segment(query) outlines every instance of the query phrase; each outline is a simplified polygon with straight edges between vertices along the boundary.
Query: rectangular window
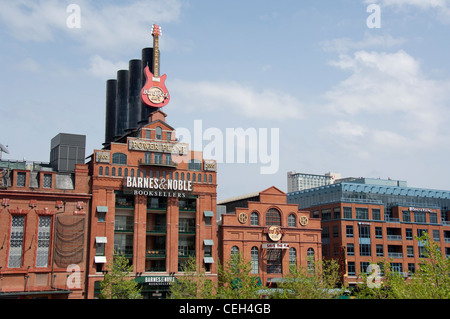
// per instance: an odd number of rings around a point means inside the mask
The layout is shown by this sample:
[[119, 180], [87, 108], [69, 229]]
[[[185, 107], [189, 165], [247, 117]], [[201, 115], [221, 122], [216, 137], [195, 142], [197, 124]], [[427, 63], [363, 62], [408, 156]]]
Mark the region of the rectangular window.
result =
[[360, 256], [371, 256], [371, 245], [369, 244], [360, 244]]
[[410, 211], [406, 210], [402, 212], [403, 214], [403, 222], [411, 222]]
[[267, 273], [270, 274], [281, 274], [282, 272], [282, 250], [280, 249], [268, 249], [267, 252]]
[[412, 229], [406, 229], [406, 240], [412, 240], [413, 238], [413, 233]]
[[352, 243], [348, 243], [347, 246], [347, 255], [350, 256], [354, 256], [354, 244]]
[[37, 243], [36, 262], [36, 267], [48, 267], [49, 255], [50, 240], [51, 222], [51, 216], [39, 216], [38, 229]]
[[360, 219], [367, 220], [369, 219], [368, 209], [366, 208], [356, 208], [356, 219]]
[[337, 226], [333, 226], [333, 238], [335, 238], [339, 237], [339, 227]]
[[22, 254], [23, 246], [24, 232], [25, 216], [13, 215], [11, 225], [10, 244], [9, 251], [8, 268], [20, 268], [22, 263]]
[[46, 188], [52, 188], [52, 175], [50, 174], [44, 174], [43, 179], [43, 187]]
[[351, 276], [355, 276], [356, 274], [355, 266], [355, 262], [348, 262], [348, 275]]
[[381, 239], [383, 238], [382, 231], [382, 227], [375, 227], [375, 234], [377, 239]]
[[340, 207], [337, 207], [333, 209], [334, 215], [334, 219], [340, 219]]
[[324, 209], [326, 210], [322, 210], [322, 220], [330, 220], [331, 218], [331, 210], [329, 209]]
[[352, 238], [354, 237], [353, 230], [353, 226], [349, 225], [347, 225], [346, 228], [346, 237], [348, 238]]
[[379, 244], [377, 244], [376, 247], [376, 254], [378, 257], [382, 257], [384, 254], [383, 245]]
[[415, 212], [414, 215], [414, 222], [417, 223], [426, 223], [426, 214], [423, 212]]
[[407, 257], [414, 257], [414, 250], [413, 246], [407, 246]]
[[16, 186], [19, 187], [25, 187], [26, 183], [26, 173], [24, 172], [18, 172], [17, 175]]
[[371, 219], [376, 220], [381, 220], [381, 216], [380, 209], [372, 209], [372, 216], [373, 218]]
[[440, 241], [440, 234], [439, 230], [433, 230], [433, 237], [434, 241]]
[[360, 225], [359, 228], [359, 238], [370, 238], [370, 226], [362, 225]]
[[437, 224], [438, 223], [437, 218], [437, 213], [430, 213], [429, 215], [430, 221], [430, 223], [435, 224]]
[[352, 207], [344, 207], [344, 218], [346, 218], [351, 219], [352, 217]]

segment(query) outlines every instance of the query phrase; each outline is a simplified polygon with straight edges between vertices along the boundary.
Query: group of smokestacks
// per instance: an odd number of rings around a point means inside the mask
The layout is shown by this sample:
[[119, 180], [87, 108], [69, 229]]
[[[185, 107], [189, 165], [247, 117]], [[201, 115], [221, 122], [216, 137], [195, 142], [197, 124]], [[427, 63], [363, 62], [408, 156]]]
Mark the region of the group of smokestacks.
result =
[[115, 140], [128, 132], [146, 124], [148, 119], [148, 115], [157, 109], [148, 106], [143, 103], [140, 96], [141, 90], [145, 83], [144, 68], [148, 65], [153, 74], [153, 48], [144, 48], [142, 51], [142, 60], [134, 59], [129, 61], [129, 70], [119, 70], [117, 73], [117, 79], [111, 79], [106, 81], [106, 114], [105, 137], [105, 145]]

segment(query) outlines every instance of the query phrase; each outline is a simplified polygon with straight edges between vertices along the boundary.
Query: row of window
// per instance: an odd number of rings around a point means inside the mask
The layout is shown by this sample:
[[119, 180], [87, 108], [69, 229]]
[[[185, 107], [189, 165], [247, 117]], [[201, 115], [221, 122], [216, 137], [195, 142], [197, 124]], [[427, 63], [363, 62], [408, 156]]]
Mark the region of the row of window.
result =
[[[282, 274], [282, 249], [267, 249], [266, 258], [267, 274]], [[259, 274], [260, 262], [260, 252], [257, 246], [253, 246], [251, 249], [251, 274]], [[313, 248], [308, 248], [306, 257], [307, 265], [308, 269], [310, 270], [314, 267], [315, 253]], [[297, 250], [292, 246], [289, 250], [289, 266], [297, 267]], [[231, 249], [231, 257], [239, 255], [239, 247], [233, 246]]]
[[[386, 231], [387, 232], [386, 237], [389, 240], [402, 240], [401, 228], [387, 228]], [[358, 225], [359, 233], [359, 238], [370, 238], [370, 226], [366, 225]], [[353, 225], [346, 225], [346, 238], [354, 238], [354, 229]], [[375, 239], [383, 239], [383, 227], [375, 227]], [[413, 229], [409, 228], [405, 228], [405, 240], [413, 240]], [[439, 229], [433, 229], [432, 232], [433, 239], [436, 241], [440, 241], [441, 235]], [[325, 226], [322, 230], [322, 238], [330, 238], [329, 227]], [[332, 227], [333, 234], [333, 238], [339, 238], [339, 231], [340, 227], [336, 225]], [[450, 242], [450, 231], [444, 231], [444, 238], [445, 242]], [[421, 237], [424, 232], [429, 232], [425, 229], [417, 229], [417, 237]]]
[[138, 169], [131, 168], [131, 169], [119, 167], [114, 167], [104, 166], [99, 166], [99, 176], [127, 177], [129, 173], [131, 177], [134, 177], [136, 172], [136, 177], [147, 177], [166, 178], [178, 180], [185, 180], [195, 182], [212, 183], [213, 179], [212, 174], [191, 173], [189, 172], [186, 173], [182, 172], [181, 173], [177, 172], [174, 173], [170, 171], [171, 172], [166, 173], [166, 171]]
[[[163, 132], [162, 128], [158, 126], [159, 127], [156, 127], [154, 131], [155, 132], [153, 135], [152, 132], [154, 130], [148, 129], [146, 129], [144, 130], [146, 139], [151, 139], [162, 140], [163, 138]], [[165, 131], [166, 137], [165, 135], [165, 139], [168, 141], [171, 141], [172, 139], [172, 132], [170, 131]]]
[[[266, 215], [265, 224], [268, 226], [276, 225], [281, 227], [282, 225], [282, 220], [280, 212], [276, 209], [272, 208], [267, 211]], [[259, 226], [260, 224], [260, 217], [259, 219], [260, 214], [257, 212], [252, 212], [250, 216], [250, 224], [253, 226]], [[294, 213], [290, 213], [288, 217], [288, 227], [296, 227], [296, 216]]]
[[[16, 179], [16, 187], [26, 187], [27, 183], [26, 182], [26, 172], [17, 172]], [[43, 183], [42, 187], [45, 188], [52, 188], [52, 174], [44, 174], [43, 177]]]
[[[416, 272], [415, 271], [415, 264], [413, 263], [408, 263], [407, 268], [408, 272], [406, 273], [404, 272], [402, 263], [391, 263], [390, 266], [392, 271], [398, 273], [406, 275], [411, 275]], [[357, 272], [356, 271], [356, 263], [354, 262], [348, 262], [347, 265], [347, 271], [349, 276], [356, 276]], [[360, 266], [359, 273], [368, 273], [368, 271], [367, 270], [370, 264], [369, 262], [360, 262]], [[380, 275], [383, 276], [383, 271], [382, 266], [384, 265], [379, 265], [381, 270], [381, 271]]]
[[[321, 210], [321, 219], [324, 221], [335, 219], [342, 219], [340, 218], [348, 219], [367, 220], [382, 221], [381, 214], [381, 210], [378, 208], [371, 208], [371, 219], [370, 217], [368, 208], [358, 207], [355, 208], [355, 213], [353, 214], [352, 207], [343, 207], [343, 217], [341, 217], [341, 207], [337, 207], [332, 210], [330, 208]], [[402, 222], [427, 223], [427, 212], [417, 211], [412, 212], [408, 210], [402, 210]], [[384, 220], [390, 222], [400, 222], [400, 218], [394, 217], [392, 216], [392, 212], [388, 210], [384, 214]], [[438, 216], [436, 212], [428, 212], [428, 223], [433, 224], [438, 224]], [[312, 216], [312, 217], [319, 218], [319, 210], [314, 210]]]
[[[160, 164], [174, 165], [170, 152], [165, 154], [154, 152], [145, 152], [144, 159], [144, 163], [151, 164], [151, 163]], [[127, 155], [123, 153], [112, 153], [112, 164], [121, 165], [127, 165]], [[192, 159], [188, 161], [188, 170], [195, 170], [200, 171], [202, 166], [202, 160]]]
[[[12, 215], [11, 228], [9, 245], [8, 268], [20, 268], [22, 265], [24, 243], [25, 221], [26, 217], [23, 215]], [[43, 268], [48, 267], [49, 259], [50, 236], [51, 230], [51, 216], [39, 216], [38, 221], [37, 244], [35, 264], [36, 268]]]

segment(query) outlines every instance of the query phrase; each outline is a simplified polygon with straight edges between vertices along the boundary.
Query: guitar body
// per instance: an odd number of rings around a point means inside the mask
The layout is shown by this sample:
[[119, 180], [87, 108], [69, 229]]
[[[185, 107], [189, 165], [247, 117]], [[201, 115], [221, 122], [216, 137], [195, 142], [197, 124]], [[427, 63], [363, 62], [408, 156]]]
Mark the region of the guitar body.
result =
[[159, 77], [155, 77], [150, 71], [149, 67], [147, 65], [144, 70], [144, 74], [146, 78], [146, 82], [142, 89], [141, 94], [141, 99], [146, 105], [159, 108], [164, 106], [168, 104], [170, 99], [169, 93], [165, 85], [165, 81], [168, 76], [165, 74]]

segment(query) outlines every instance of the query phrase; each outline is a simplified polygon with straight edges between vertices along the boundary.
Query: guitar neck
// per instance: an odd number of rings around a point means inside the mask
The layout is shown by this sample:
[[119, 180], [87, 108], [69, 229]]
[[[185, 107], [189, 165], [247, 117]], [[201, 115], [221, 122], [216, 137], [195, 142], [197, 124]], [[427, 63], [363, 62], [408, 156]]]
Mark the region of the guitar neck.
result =
[[153, 71], [154, 77], [159, 77], [160, 66], [159, 47], [159, 36], [157, 35], [155, 35], [153, 40], [153, 56], [154, 60], [153, 67]]

